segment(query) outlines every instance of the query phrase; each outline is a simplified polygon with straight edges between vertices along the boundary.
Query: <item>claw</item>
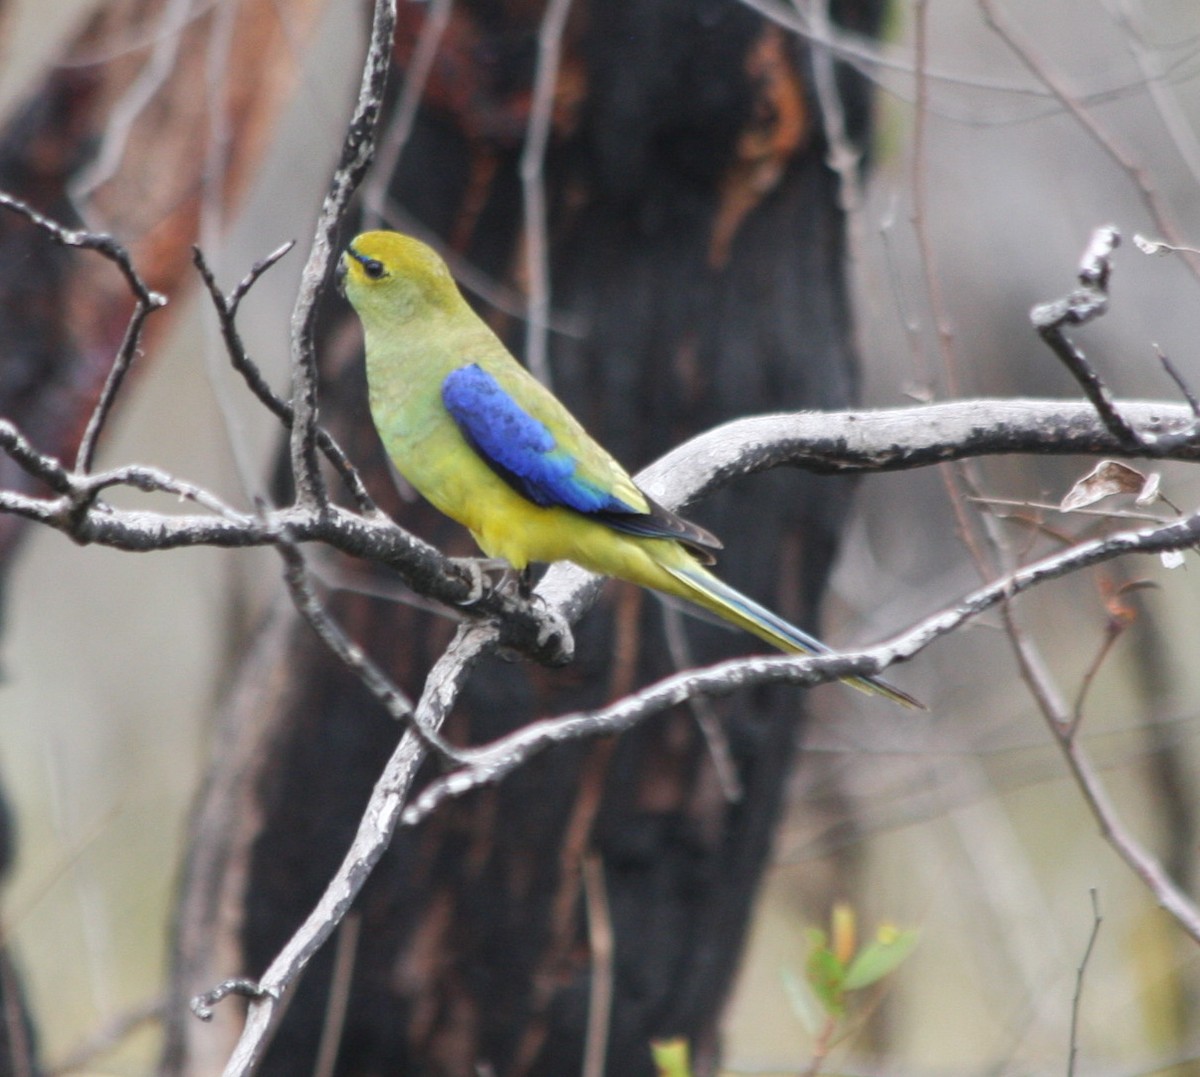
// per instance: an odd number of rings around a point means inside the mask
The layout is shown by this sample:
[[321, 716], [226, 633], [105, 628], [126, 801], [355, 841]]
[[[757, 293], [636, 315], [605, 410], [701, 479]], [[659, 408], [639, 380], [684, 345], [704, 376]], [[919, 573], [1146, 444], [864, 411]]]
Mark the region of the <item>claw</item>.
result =
[[499, 576], [492, 586], [496, 590], [507, 588], [514, 572], [508, 562], [500, 558], [451, 558], [452, 563], [465, 571], [471, 578], [471, 589], [467, 597], [459, 605], [466, 607], [476, 604], [483, 598], [488, 589], [489, 580], [487, 573], [498, 572]]

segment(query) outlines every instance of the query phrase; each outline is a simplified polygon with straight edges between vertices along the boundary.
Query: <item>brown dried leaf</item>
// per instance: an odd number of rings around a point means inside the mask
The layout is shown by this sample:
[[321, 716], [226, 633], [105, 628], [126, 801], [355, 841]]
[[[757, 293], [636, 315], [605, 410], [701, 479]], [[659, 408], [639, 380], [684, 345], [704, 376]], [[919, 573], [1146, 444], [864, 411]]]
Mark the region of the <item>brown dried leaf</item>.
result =
[[[1064, 512], [1074, 511], [1091, 505], [1105, 498], [1121, 494], [1136, 494], [1139, 504], [1144, 504], [1158, 496], [1158, 475], [1148, 476], [1127, 464], [1113, 460], [1104, 460], [1097, 464], [1093, 470], [1076, 482], [1060, 503], [1060, 510]], [[1149, 493], [1147, 501], [1141, 499]]]

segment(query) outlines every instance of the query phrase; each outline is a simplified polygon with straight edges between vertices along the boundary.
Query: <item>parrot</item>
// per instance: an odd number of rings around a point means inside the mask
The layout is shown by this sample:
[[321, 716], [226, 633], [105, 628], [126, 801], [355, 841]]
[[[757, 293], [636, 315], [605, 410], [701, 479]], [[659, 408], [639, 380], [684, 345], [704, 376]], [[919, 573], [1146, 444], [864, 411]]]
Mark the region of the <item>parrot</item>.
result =
[[[443, 259], [427, 244], [399, 232], [376, 230], [357, 235], [342, 254], [336, 270], [339, 288], [356, 311], [363, 328], [370, 413], [384, 447], [400, 474], [437, 509], [467, 528], [484, 554], [524, 575], [531, 564], [563, 561], [693, 603], [784, 652], [816, 655], [832, 653], [823, 643], [719, 579], [709, 568], [722, 544], [712, 533], [654, 502], [541, 381], [522, 366], [464, 298]], [[851, 676], [844, 679], [854, 687], [910, 708], [924, 708], [914, 698], [877, 677]]]

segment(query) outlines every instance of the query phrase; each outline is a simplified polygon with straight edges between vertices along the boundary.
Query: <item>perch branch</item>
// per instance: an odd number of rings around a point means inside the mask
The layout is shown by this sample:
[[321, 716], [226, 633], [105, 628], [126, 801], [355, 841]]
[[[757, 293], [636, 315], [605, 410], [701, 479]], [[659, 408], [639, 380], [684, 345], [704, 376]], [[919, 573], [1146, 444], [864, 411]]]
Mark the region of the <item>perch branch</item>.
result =
[[444, 800], [497, 781], [550, 745], [577, 739], [616, 734], [696, 695], [724, 696], [740, 688], [775, 683], [788, 683], [809, 686], [854, 675], [874, 677], [896, 661], [907, 661], [930, 644], [985, 611], [1039, 585], [1129, 553], [1152, 553], [1191, 547], [1200, 542], [1200, 517], [1200, 512], [1163, 526], [1120, 532], [1076, 546], [1023, 567], [969, 594], [952, 607], [929, 617], [885, 643], [859, 652], [806, 657], [766, 656], [732, 660], [703, 669], [675, 674], [601, 709], [546, 719], [526, 725], [489, 745], [463, 751], [469, 765], [430, 784], [403, 813], [405, 825], [416, 824]]

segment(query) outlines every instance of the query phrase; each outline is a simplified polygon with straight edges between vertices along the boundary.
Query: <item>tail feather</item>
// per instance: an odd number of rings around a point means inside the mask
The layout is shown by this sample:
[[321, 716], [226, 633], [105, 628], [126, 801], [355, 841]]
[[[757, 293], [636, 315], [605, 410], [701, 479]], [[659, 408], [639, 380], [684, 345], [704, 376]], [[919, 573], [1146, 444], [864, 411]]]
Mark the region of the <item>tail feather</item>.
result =
[[[682, 587], [681, 594], [738, 625], [754, 635], [787, 653], [822, 655], [833, 653], [829, 647], [765, 607], [744, 595], [698, 565], [692, 566], [667, 565], [659, 563]], [[853, 676], [844, 678], [846, 683], [868, 694], [882, 697], [911, 709], [927, 709], [919, 701], [881, 679], [873, 677]]]

